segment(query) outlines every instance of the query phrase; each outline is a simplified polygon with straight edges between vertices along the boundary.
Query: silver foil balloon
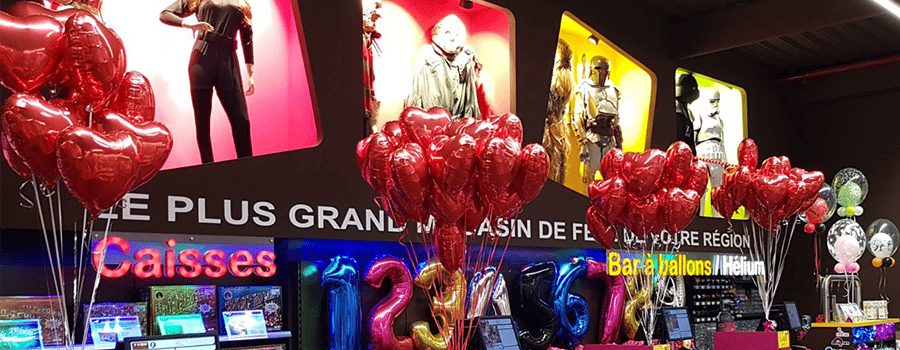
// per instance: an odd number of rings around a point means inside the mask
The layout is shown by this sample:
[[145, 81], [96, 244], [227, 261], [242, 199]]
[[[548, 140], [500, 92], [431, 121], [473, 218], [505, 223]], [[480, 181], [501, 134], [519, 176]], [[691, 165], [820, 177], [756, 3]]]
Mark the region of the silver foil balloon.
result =
[[505, 281], [502, 274], [497, 272], [496, 268], [492, 267], [487, 267], [475, 273], [469, 287], [467, 318], [479, 317], [486, 314], [490, 304], [490, 312], [494, 315], [511, 315], [511, 307]]
[[497, 281], [494, 286], [493, 290], [491, 294], [492, 304], [491, 303], [494, 315], [503, 316], [507, 316], [511, 315], [511, 307], [508, 290], [502, 273], [498, 273]]

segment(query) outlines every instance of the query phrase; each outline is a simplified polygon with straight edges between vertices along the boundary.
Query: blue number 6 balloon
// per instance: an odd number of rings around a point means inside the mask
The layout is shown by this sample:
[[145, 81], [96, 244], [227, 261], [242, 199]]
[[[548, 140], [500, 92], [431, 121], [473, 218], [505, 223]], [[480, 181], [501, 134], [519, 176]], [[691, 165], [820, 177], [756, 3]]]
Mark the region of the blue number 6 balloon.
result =
[[329, 329], [328, 350], [360, 350], [360, 335], [361, 321], [358, 265], [354, 259], [344, 256], [333, 257], [322, 274], [322, 286], [326, 293], [329, 310]]
[[557, 341], [568, 348], [572, 348], [583, 340], [588, 328], [590, 319], [590, 311], [585, 298], [580, 295], [569, 292], [572, 282], [576, 279], [586, 277], [588, 263], [584, 257], [574, 257], [570, 263], [560, 266], [552, 291], [553, 309], [559, 321], [559, 327], [557, 333]]

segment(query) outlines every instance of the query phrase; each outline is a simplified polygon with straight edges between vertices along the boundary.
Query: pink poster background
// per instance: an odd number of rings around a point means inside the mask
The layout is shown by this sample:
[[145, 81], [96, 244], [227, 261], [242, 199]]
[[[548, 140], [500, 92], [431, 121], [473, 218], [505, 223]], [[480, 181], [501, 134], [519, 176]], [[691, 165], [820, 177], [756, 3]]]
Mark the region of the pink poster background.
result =
[[[254, 156], [312, 147], [316, 145], [318, 137], [312, 99], [300, 42], [302, 31], [298, 26], [290, 0], [251, 0], [253, 18], [255, 69], [255, 93], [247, 98]], [[104, 0], [102, 7], [103, 20], [119, 34], [125, 44], [128, 70], [138, 70], [150, 79], [156, 98], [156, 120], [165, 124], [173, 134], [174, 144], [173, 150], [163, 169], [168, 169], [200, 164], [200, 157], [196, 140], [188, 77], [188, 62], [194, 40], [190, 29], [168, 26], [159, 21], [159, 13], [175, 0]], [[215, 161], [236, 159], [230, 125], [215, 95], [210, 129]], [[240, 47], [237, 53], [246, 90], [247, 76]], [[197, 19], [192, 16], [185, 20], [194, 23]]]

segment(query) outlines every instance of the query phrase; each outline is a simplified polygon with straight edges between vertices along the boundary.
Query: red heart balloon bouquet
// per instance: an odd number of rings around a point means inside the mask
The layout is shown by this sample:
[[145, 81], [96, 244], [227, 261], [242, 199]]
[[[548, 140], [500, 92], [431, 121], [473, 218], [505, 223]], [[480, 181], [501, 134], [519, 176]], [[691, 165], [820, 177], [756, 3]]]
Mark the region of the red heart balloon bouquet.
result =
[[495, 225], [500, 218], [510, 218], [520, 211], [523, 205], [538, 196], [546, 181], [549, 170], [549, 158], [541, 145], [533, 144], [522, 147], [523, 130], [521, 120], [512, 113], [484, 121], [465, 118], [453, 121], [448, 112], [441, 108], [432, 108], [427, 111], [411, 107], [402, 112], [398, 120], [386, 123], [381, 131], [362, 140], [357, 144], [356, 155], [361, 175], [372, 188], [379, 192], [383, 206], [394, 221], [404, 225], [408, 218], [425, 224], [429, 217], [435, 217], [434, 240], [435, 250], [442, 264], [451, 271], [459, 268], [464, 256], [466, 231], [476, 230], [487, 218]]

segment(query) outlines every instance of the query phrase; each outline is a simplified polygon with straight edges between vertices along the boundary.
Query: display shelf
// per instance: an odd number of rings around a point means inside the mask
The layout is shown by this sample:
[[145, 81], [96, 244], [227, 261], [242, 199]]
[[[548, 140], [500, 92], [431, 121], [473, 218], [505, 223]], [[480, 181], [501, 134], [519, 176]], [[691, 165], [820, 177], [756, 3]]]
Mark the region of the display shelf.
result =
[[[220, 343], [237, 343], [245, 341], [257, 341], [269, 339], [283, 339], [290, 338], [292, 335], [291, 331], [272, 331], [267, 333], [267, 337], [263, 338], [246, 338], [232, 339], [225, 335], [219, 335], [218, 338]], [[79, 344], [72, 347], [75, 349], [82, 350], [94, 350], [93, 345], [86, 345], [82, 348], [83, 347]], [[64, 350], [67, 348], [63, 345], [58, 346], [45, 346], [44, 349], [47, 350]]]
[[860, 322], [846, 323], [831, 322], [825, 323], [812, 323], [811, 327], [816, 328], [824, 328], [847, 327], [862, 327], [890, 323], [896, 323], [900, 322], [900, 319], [894, 318], [889, 318], [882, 320], [873, 320]]

